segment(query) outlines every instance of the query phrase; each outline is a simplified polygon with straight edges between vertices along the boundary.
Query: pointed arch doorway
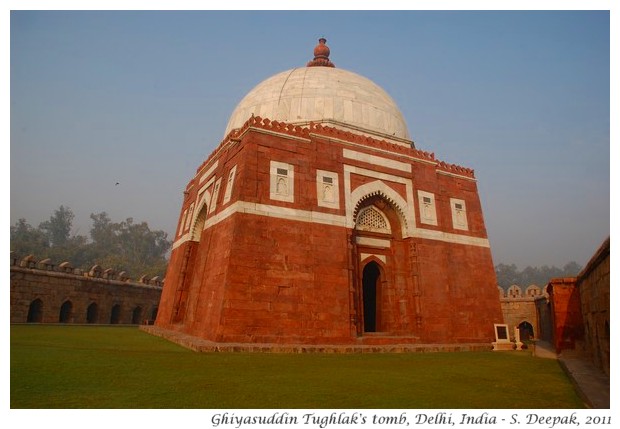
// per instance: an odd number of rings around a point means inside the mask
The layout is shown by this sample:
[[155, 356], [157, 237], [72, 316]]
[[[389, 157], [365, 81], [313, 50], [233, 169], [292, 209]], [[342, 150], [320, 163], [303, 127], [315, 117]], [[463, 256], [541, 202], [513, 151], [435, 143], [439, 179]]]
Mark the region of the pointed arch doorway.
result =
[[380, 266], [374, 261], [370, 261], [364, 267], [362, 273], [362, 295], [364, 319], [364, 327], [363, 331], [366, 333], [373, 332], [377, 332], [379, 311], [378, 303], [380, 295], [379, 291], [380, 287], [381, 273]]

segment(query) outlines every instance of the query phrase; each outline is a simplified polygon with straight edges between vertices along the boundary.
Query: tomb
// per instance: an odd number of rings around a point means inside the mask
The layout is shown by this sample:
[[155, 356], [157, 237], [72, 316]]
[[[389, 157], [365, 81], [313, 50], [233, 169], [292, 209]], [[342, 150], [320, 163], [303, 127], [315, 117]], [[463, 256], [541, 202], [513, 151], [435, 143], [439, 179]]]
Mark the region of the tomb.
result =
[[355, 73], [333, 66], [325, 39], [320, 39], [309, 65], [285, 71], [262, 81], [241, 100], [231, 115], [221, 143], [198, 168], [186, 186], [155, 328], [163, 332], [175, 333], [214, 343], [336, 345], [453, 344], [488, 344], [494, 339], [493, 324], [503, 322], [492, 257], [473, 170], [438, 160], [433, 154], [416, 148], [402, 114], [393, 99], [375, 83]]

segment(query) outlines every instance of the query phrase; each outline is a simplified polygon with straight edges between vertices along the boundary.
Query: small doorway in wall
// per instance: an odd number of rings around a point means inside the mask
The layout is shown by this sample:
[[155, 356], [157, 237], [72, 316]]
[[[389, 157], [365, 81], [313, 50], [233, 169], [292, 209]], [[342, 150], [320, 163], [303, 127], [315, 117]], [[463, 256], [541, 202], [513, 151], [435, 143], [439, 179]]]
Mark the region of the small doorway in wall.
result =
[[519, 333], [521, 341], [526, 341], [531, 339], [534, 338], [534, 332], [533, 327], [529, 322], [525, 321], [523, 321], [518, 325]]
[[364, 323], [364, 332], [377, 332], [378, 325], [377, 302], [378, 285], [379, 283], [381, 274], [379, 266], [376, 262], [372, 261], [364, 266], [362, 279], [363, 299]]
[[87, 311], [86, 319], [87, 323], [92, 324], [97, 323], [98, 321], [98, 308], [97, 304], [93, 302], [88, 306]]
[[29, 307], [27, 318], [27, 323], [41, 323], [43, 314], [43, 302], [39, 299], [35, 299], [37, 300], [32, 301]]
[[68, 300], [63, 303], [60, 309], [59, 319], [59, 323], [68, 323], [71, 321], [72, 311], [72, 302]]
[[132, 324], [139, 324], [141, 323], [142, 315], [142, 308], [139, 306], [138, 306], [134, 308], [132, 315]]
[[112, 307], [111, 312], [110, 324], [119, 324], [120, 322], [120, 313], [121, 309], [119, 304], [117, 304]]

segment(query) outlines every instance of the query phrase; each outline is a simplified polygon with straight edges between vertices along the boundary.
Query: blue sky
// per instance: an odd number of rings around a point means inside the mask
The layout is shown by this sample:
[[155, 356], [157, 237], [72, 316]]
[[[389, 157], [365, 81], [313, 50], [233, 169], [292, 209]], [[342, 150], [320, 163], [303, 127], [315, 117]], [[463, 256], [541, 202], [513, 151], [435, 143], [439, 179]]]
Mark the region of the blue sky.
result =
[[10, 13], [10, 223], [22, 217], [35, 227], [63, 204], [75, 212], [75, 233], [89, 235], [91, 213], [106, 211], [115, 222], [131, 217], [174, 235], [185, 185], [202, 162], [220, 142], [229, 116], [238, 102], [256, 84], [278, 72], [306, 64], [319, 37], [326, 36], [336, 66], [361, 74], [386, 89], [401, 108], [416, 146], [444, 161], [475, 169], [495, 264], [514, 263], [520, 266], [563, 265], [574, 260], [583, 266], [610, 232], [610, 16], [608, 11], [242, 11], [15, 11]]

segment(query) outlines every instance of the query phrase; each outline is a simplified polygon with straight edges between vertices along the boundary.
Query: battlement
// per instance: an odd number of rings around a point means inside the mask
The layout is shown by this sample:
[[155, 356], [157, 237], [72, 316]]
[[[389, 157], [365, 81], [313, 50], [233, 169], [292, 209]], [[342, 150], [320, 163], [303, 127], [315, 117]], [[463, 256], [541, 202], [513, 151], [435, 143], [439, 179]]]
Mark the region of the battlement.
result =
[[548, 298], [548, 294], [543, 286], [543, 288], [534, 284], [529, 285], [524, 291], [519, 285], [513, 284], [506, 290], [500, 287], [498, 287], [499, 296], [501, 300], [533, 300], [541, 298]]
[[434, 164], [439, 171], [475, 179], [474, 170], [454, 164], [450, 164], [436, 159], [434, 153], [416, 149], [412, 142], [408, 145], [403, 144], [399, 139], [398, 142], [374, 138], [364, 134], [353, 132], [336, 127], [312, 122], [306, 125], [292, 124], [252, 115], [240, 128], [231, 131], [201, 165], [196, 169], [198, 175], [217, 155], [227, 144], [237, 141], [251, 128], [264, 130], [303, 139], [309, 139], [312, 134], [325, 137], [361, 144], [370, 148], [387, 151], [397, 154], [406, 156]]
[[469, 168], [463, 167], [453, 164], [449, 164], [442, 161], [438, 163], [437, 168], [442, 171], [453, 174], [474, 178], [474, 170]]
[[134, 280], [129, 277], [125, 271], [118, 272], [111, 268], [105, 269], [98, 265], [94, 265], [87, 271], [78, 268], [74, 268], [70, 262], [66, 261], [56, 264], [49, 258], [38, 260], [31, 254], [20, 258], [11, 251], [10, 261], [11, 271], [15, 268], [21, 268], [75, 277], [83, 277], [95, 279], [110, 280], [135, 286], [152, 286], [162, 289], [164, 281], [158, 276], [150, 277], [146, 275], [142, 275], [138, 280]]

